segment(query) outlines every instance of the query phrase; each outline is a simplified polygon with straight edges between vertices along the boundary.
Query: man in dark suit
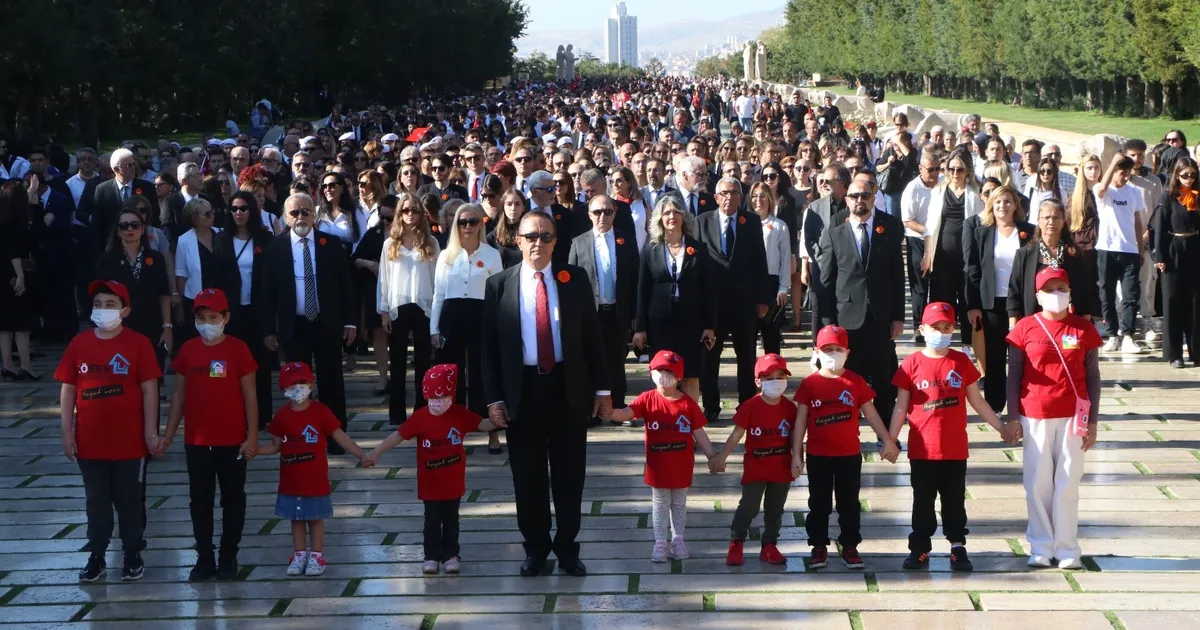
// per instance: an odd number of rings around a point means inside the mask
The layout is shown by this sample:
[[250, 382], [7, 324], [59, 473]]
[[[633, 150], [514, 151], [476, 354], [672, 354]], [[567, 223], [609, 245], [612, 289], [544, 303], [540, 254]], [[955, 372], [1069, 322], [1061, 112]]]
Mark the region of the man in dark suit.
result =
[[[264, 252], [264, 290], [254, 306], [266, 348], [273, 353], [282, 347], [285, 362], [315, 363], [319, 398], [340, 420], [343, 430], [347, 428], [345, 393], [341, 357], [343, 345], [355, 342], [357, 304], [348, 260], [338, 238], [315, 230], [315, 204], [307, 194], [293, 194], [284, 202], [284, 219], [290, 229], [288, 235], [273, 239]], [[341, 447], [330, 442], [329, 453], [342, 454]]]
[[[573, 239], [568, 264], [580, 266], [590, 279], [603, 333], [614, 408], [625, 408], [626, 375], [624, 367], [636, 307], [639, 263], [636, 238], [631, 234], [615, 230], [612, 225], [616, 210], [614, 200], [604, 195], [592, 197], [587, 207], [593, 228]], [[596, 419], [592, 426], [600, 422]]]
[[709, 173], [705, 160], [696, 156], [687, 156], [679, 160], [679, 169], [676, 180], [679, 185], [678, 192], [684, 202], [684, 206], [688, 213], [696, 217], [713, 210], [718, 206], [714, 196], [704, 191]]
[[213, 207], [217, 206], [216, 201], [201, 193], [200, 189], [203, 179], [199, 165], [192, 163], [185, 163], [178, 165], [177, 174], [181, 188], [167, 197], [161, 210], [161, 224], [166, 232], [174, 249], [180, 235], [192, 228], [184, 219], [183, 208], [186, 203], [197, 196], [206, 199]]
[[738, 210], [741, 204], [741, 183], [732, 178], [723, 178], [717, 185], [717, 205], [720, 211], [701, 214], [697, 224], [700, 241], [705, 244], [712, 263], [709, 267], [716, 274], [710, 278], [719, 294], [717, 316], [716, 338], [706, 358], [701, 382], [703, 403], [706, 417], [712, 422], [720, 415], [720, 394], [718, 379], [721, 355], [727, 338], [731, 337], [737, 363], [737, 382], [739, 404], [756, 394], [754, 367], [756, 352], [757, 318], [764, 316], [775, 299], [775, 287], [769, 280], [761, 219], [755, 214]]
[[433, 182], [420, 186], [417, 191], [418, 198], [430, 194], [437, 196], [442, 204], [451, 199], [459, 199], [465, 202], [470, 203], [469, 193], [466, 188], [450, 183], [450, 171], [453, 167], [453, 160], [447, 154], [443, 153], [433, 157], [430, 164], [430, 169], [433, 174]]
[[96, 251], [102, 251], [113, 230], [123, 202], [131, 196], [138, 195], [147, 198], [151, 203], [150, 219], [153, 225], [157, 227], [159, 218], [158, 202], [151, 182], [135, 178], [137, 160], [133, 153], [127, 149], [122, 148], [113, 152], [110, 161], [114, 175], [113, 179], [103, 181], [99, 178], [93, 178], [88, 181], [81, 196], [76, 216], [84, 224], [90, 226], [94, 242], [97, 247]]
[[876, 192], [872, 183], [863, 178], [856, 178], [850, 185], [846, 197], [850, 204], [848, 219], [826, 228], [817, 249], [823, 294], [820, 300], [822, 325], [836, 324], [847, 330], [850, 344], [846, 367], [863, 377], [876, 392], [875, 405], [881, 417], [891, 417], [897, 390], [890, 382], [897, 368], [895, 340], [903, 330], [905, 315], [905, 293], [903, 255], [904, 227], [897, 217], [873, 211]]
[[[515, 493], [518, 524], [527, 556], [519, 573], [527, 578], [540, 573], [551, 550], [556, 554], [559, 570], [573, 576], [586, 576], [586, 567], [579, 559], [579, 545], [575, 540], [581, 526], [581, 503], [586, 467], [587, 417], [609, 417], [611, 402], [602, 329], [589, 280], [583, 268], [567, 265], [556, 270], [551, 263], [551, 250], [556, 238], [554, 221], [542, 213], [527, 213], [520, 222], [518, 240], [524, 262], [487, 279], [482, 320], [482, 356], [484, 387], [489, 405], [489, 416], [497, 426], [506, 428]], [[557, 528], [551, 541], [550, 484], [551, 474]]]
[[[607, 180], [603, 171], [599, 169], [590, 169], [581, 174], [580, 181], [585, 200], [590, 203], [590, 199], [603, 195], [607, 195]], [[616, 209], [616, 213], [613, 219], [613, 227], [617, 230], [629, 234], [636, 234], [632, 211], [628, 203], [615, 199], [611, 199]], [[576, 236], [590, 229], [590, 218], [584, 228], [575, 234]]]
[[29, 189], [36, 192], [38, 205], [32, 213], [31, 231], [36, 247], [34, 254], [42, 286], [42, 302], [40, 306], [44, 321], [43, 340], [68, 340], [78, 331], [74, 293], [75, 254], [72, 241], [73, 219], [75, 207], [68, 190], [65, 194], [51, 187], [49, 178], [43, 170], [30, 170], [26, 177], [29, 181]]
[[823, 293], [819, 260], [819, 244], [824, 231], [833, 223], [834, 217], [845, 211], [846, 207], [845, 197], [850, 180], [849, 170], [837, 163], [827, 166], [817, 177], [817, 186], [821, 197], [810, 204], [805, 211], [803, 217], [803, 227], [804, 249], [801, 255], [804, 261], [801, 273], [809, 288], [809, 305], [812, 316], [812, 334], [815, 341], [816, 332], [821, 328], [820, 302]]

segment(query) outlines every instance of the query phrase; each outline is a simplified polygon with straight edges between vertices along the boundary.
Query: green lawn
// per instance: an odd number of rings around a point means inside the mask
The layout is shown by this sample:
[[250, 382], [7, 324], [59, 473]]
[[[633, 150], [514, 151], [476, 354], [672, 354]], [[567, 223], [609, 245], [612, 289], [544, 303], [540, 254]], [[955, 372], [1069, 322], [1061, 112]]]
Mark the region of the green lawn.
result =
[[[1120, 117], [1084, 112], [1016, 107], [1006, 105], [887, 92], [887, 100], [933, 109], [948, 110], [957, 113], [979, 113], [985, 121], [992, 120], [1007, 121], [1084, 134], [1113, 133], [1127, 137], [1142, 138], [1153, 146], [1169, 129], [1182, 129], [1193, 147], [1200, 138], [1200, 120], [1178, 121], [1166, 119], [1147, 119]], [[853, 96], [855, 90], [839, 87], [827, 88], [844, 95]]]

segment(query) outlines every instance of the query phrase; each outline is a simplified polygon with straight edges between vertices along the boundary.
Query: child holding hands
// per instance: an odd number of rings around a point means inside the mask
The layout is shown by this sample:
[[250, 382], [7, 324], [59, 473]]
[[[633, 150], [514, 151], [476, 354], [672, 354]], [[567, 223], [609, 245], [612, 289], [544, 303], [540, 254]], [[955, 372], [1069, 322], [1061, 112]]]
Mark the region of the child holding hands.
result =
[[670, 557], [680, 559], [688, 558], [684, 537], [687, 489], [691, 486], [695, 461], [693, 444], [698, 443], [710, 462], [716, 455], [703, 427], [707, 421], [695, 400], [677, 388], [684, 373], [683, 358], [671, 351], [661, 349], [650, 362], [651, 377], [656, 387], [641, 394], [624, 409], [614, 410], [610, 418], [618, 423], [640, 418], [644, 420], [646, 452], [645, 482], [652, 488], [652, 519], [656, 540], [652, 554], [652, 562], [668, 561], [667, 537], [672, 531]]
[[879, 452], [884, 459], [894, 463], [899, 451], [896, 443], [888, 438], [887, 429], [873, 404], [875, 393], [862, 377], [844, 367], [849, 352], [847, 331], [837, 326], [825, 326], [817, 334], [816, 347], [821, 369], [805, 378], [793, 398], [798, 407], [793, 441], [792, 474], [799, 477], [805, 466], [804, 444], [807, 435], [809, 491], [809, 511], [805, 523], [809, 543], [813, 548], [809, 566], [814, 569], [827, 567], [828, 523], [835, 496], [840, 530], [841, 557], [848, 568], [861, 569], [865, 566], [856, 547], [861, 542], [859, 497], [862, 462], [859, 434], [859, 417], [860, 411], [884, 445]]

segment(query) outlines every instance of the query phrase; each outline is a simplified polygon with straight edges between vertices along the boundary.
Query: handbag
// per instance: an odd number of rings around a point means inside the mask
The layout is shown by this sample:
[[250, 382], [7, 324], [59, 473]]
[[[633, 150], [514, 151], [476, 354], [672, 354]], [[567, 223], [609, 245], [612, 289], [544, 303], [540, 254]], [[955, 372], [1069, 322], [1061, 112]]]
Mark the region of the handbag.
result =
[[1051, 335], [1040, 316], [1035, 314], [1034, 317], [1051, 342], [1061, 362], [1075, 396], [1075, 410], [1071, 420], [1070, 429], [1074, 435], [1082, 437], [1087, 435], [1090, 416], [1090, 401], [1080, 396], [1078, 389], [1075, 385], [1068, 366], [1056, 340]]

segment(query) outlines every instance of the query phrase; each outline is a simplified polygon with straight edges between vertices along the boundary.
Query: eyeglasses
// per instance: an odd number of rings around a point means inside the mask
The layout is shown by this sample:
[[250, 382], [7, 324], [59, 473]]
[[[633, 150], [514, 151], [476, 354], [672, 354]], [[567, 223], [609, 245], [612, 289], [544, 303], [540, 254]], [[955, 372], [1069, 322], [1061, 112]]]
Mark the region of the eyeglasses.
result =
[[736, 195], [739, 191], [731, 190], [720, 190], [715, 193], [714, 196], [719, 197], [727, 197]]
[[139, 221], [131, 221], [127, 222], [119, 222], [117, 225], [118, 229], [122, 231], [131, 231], [140, 229], [143, 227], [143, 223]]
[[195, 215], [203, 218], [210, 219], [214, 217], [214, 211], [210, 210], [206, 210]]
[[846, 197], [857, 200], [864, 200], [868, 199], [873, 198], [874, 194], [866, 192], [860, 192], [858, 193], [847, 193]]
[[541, 242], [549, 244], [553, 242], [556, 237], [554, 233], [550, 232], [532, 232], [519, 235], [528, 243], [535, 243], [540, 240]]
[[450, 166], [444, 165], [434, 165], [430, 168], [437, 172], [444, 172], [448, 170]]
[[590, 214], [597, 217], [602, 216], [613, 216], [615, 213], [615, 209], [602, 209], [594, 210], [590, 211]]
[[288, 215], [293, 218], [305, 217], [309, 217], [313, 215], [312, 210], [305, 208], [301, 209], [295, 209], [288, 211]]
[[470, 227], [475, 226], [481, 223], [481, 219], [477, 218], [462, 218], [457, 221], [457, 225], [460, 227]]
[[1056, 161], [1061, 157], [1061, 153], [1057, 152], [1051, 152], [1053, 153], [1048, 153], [1044, 154], [1044, 157], [1055, 160]]
[[320, 189], [329, 189], [334, 188], [340, 186], [340, 184], [336, 182], [329, 182], [321, 184]]
[[1041, 175], [1051, 175], [1057, 172], [1053, 169], [1047, 168], [1044, 169], [1039, 169], [1038, 173]]
[[482, 199], [489, 200], [495, 199], [498, 195], [494, 193], [483, 193], [480, 195]]
[[248, 213], [250, 208], [246, 205], [231, 205], [231, 211], [236, 214]]
[[765, 181], [774, 181], [780, 178], [778, 173], [764, 173], [761, 178]]
[[955, 173], [964, 172], [967, 170], [963, 167], [947, 167], [943, 169], [950, 173]]

